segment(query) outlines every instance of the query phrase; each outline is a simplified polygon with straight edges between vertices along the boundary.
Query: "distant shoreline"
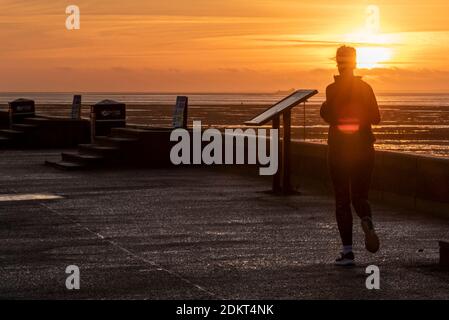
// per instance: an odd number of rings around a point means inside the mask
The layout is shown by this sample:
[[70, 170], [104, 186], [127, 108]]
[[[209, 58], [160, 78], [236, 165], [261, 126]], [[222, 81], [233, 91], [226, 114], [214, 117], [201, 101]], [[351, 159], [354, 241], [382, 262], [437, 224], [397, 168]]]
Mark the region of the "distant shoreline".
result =
[[[185, 92], [181, 91], [165, 92], [155, 92], [147, 91], [149, 92], [117, 91], [110, 92], [96, 91], [47, 91], [0, 91], [0, 95], [9, 95], [34, 94], [41, 95], [50, 94], [65, 95], [70, 94], [103, 95], [178, 95], [287, 95], [293, 91], [283, 91], [261, 92]], [[443, 91], [439, 90], [435, 91], [423, 91], [409, 90], [411, 91], [401, 90], [399, 91], [392, 90], [388, 91], [376, 91], [376, 94], [385, 95], [449, 95], [449, 91]], [[324, 89], [320, 89], [320, 93], [323, 93]]]
[[[380, 103], [383, 122], [373, 128], [378, 139], [376, 147], [381, 150], [386, 150], [404, 152], [449, 158], [449, 105], [440, 106], [432, 99], [424, 98], [413, 99], [392, 98], [392, 102], [386, 105]], [[240, 104], [237, 99], [230, 97], [219, 103], [202, 99], [200, 104], [192, 102], [189, 109], [189, 125], [191, 126], [193, 120], [200, 120], [205, 127], [214, 127], [219, 129], [230, 128], [245, 128], [244, 123], [270, 106], [270, 104], [257, 98], [248, 103]], [[137, 103], [123, 99], [127, 106], [128, 124], [162, 127], [170, 127], [172, 122], [172, 116], [175, 99], [144, 99]], [[306, 116], [306, 139], [310, 142], [326, 143], [328, 127], [319, 116], [320, 102], [319, 98], [307, 103]], [[38, 114], [62, 117], [69, 117], [71, 113], [71, 106], [69, 102], [59, 103], [43, 103], [36, 99], [36, 109]], [[304, 130], [303, 105], [294, 109], [292, 121], [292, 139], [304, 140]], [[84, 101], [82, 111], [82, 117], [89, 118], [90, 104]], [[2, 111], [8, 108], [3, 103]], [[435, 101], [442, 101], [439, 96]], [[269, 97], [273, 101], [278, 98]]]

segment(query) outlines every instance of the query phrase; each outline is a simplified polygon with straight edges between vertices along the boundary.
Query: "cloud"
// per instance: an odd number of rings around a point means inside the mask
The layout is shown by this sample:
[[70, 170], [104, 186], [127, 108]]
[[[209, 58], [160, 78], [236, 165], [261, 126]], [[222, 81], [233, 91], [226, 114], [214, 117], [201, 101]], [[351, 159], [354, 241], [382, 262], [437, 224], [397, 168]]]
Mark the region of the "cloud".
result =
[[[344, 33], [353, 31], [363, 23], [363, 9], [366, 3], [362, 1], [344, 0], [333, 1], [325, 0], [306, 1], [286, 0], [165, 0], [128, 0], [125, 5], [119, 0], [76, 0], [81, 9], [81, 31], [69, 32], [64, 28], [66, 0], [3, 0], [0, 15], [0, 40], [2, 47], [0, 62], [2, 90], [91, 91], [270, 91], [295, 87], [312, 87], [323, 88], [332, 80], [335, 64], [331, 59]], [[405, 43], [393, 44], [397, 53], [390, 62], [383, 63], [392, 69], [360, 70], [378, 90], [447, 90], [449, 65], [446, 60], [449, 32], [422, 32], [426, 30], [449, 30], [446, 16], [449, 6], [448, 2], [435, 0], [421, 1], [377, 0], [381, 8], [384, 31], [395, 31], [403, 37]], [[404, 32], [410, 30], [421, 30], [421, 32]]]

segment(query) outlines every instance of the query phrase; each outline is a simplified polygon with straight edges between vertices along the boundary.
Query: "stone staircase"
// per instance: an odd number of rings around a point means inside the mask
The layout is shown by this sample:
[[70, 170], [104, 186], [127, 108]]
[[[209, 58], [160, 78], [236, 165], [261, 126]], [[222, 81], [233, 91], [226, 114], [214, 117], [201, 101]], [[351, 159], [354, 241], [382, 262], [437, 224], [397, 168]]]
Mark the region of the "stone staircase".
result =
[[8, 129], [0, 129], [0, 147], [20, 147], [24, 145], [28, 142], [28, 138], [30, 137], [30, 133], [36, 129], [38, 125], [30, 123], [26, 123], [22, 124], [14, 124]]
[[89, 133], [89, 122], [86, 120], [74, 120], [65, 118], [47, 117], [41, 117], [23, 118], [23, 123], [17, 124], [13, 124], [8, 128], [0, 129], [0, 149], [9, 148], [54, 148], [75, 146], [80, 143], [88, 141]]
[[171, 129], [159, 128], [143, 129], [129, 128], [112, 128], [110, 136], [96, 136], [94, 143], [88, 144], [80, 144], [76, 152], [62, 152], [60, 161], [46, 161], [45, 164], [59, 169], [72, 170], [128, 165], [135, 166], [164, 166], [169, 165], [170, 135]]

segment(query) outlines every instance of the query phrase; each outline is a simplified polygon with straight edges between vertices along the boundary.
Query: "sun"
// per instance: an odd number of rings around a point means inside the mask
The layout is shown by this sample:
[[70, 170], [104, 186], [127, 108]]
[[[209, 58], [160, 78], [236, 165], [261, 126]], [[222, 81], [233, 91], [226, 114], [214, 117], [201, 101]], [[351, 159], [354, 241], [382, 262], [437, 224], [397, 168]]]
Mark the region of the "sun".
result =
[[380, 68], [385, 67], [392, 60], [394, 53], [392, 46], [396, 39], [391, 35], [381, 33], [380, 16], [380, 10], [378, 6], [371, 5], [366, 8], [366, 22], [364, 27], [357, 31], [349, 34], [345, 36], [345, 42], [350, 43], [357, 49], [357, 64], [358, 68], [367, 69]]
[[383, 67], [391, 60], [392, 56], [392, 49], [385, 47], [357, 47], [357, 67], [363, 69], [371, 69]]
[[346, 35], [345, 39], [346, 43], [350, 43], [357, 49], [357, 64], [358, 68], [367, 69], [379, 68], [386, 67], [388, 63], [392, 60], [394, 53], [393, 45], [395, 41], [392, 35], [377, 33], [361, 29], [360, 31]]

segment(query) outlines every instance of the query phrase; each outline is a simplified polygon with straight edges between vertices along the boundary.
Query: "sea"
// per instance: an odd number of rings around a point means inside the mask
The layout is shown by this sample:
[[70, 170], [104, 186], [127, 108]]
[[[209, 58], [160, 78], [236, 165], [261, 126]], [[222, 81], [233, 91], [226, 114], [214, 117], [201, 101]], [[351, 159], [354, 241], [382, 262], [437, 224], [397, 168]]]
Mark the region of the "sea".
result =
[[[182, 94], [154, 93], [80, 93], [83, 97], [83, 115], [87, 117], [89, 113], [89, 106], [105, 99], [116, 100], [127, 104], [127, 123], [149, 126], [169, 126], [171, 122], [171, 116], [177, 95], [185, 95], [189, 97], [189, 121], [200, 120], [205, 127], [230, 128], [244, 127], [244, 122], [253, 118], [289, 94], [288, 92], [279, 92], [275, 93], [186, 93]], [[382, 123], [373, 128], [377, 139], [376, 148], [380, 150], [388, 150], [432, 156], [449, 158], [449, 93], [386, 92], [388, 93], [376, 93], [382, 116]], [[326, 143], [327, 125], [320, 119], [319, 112], [320, 106], [326, 97], [321, 93], [311, 99], [304, 105], [297, 106], [293, 111], [292, 126], [293, 139], [319, 143]], [[0, 93], [0, 109], [7, 108], [8, 102], [21, 97], [33, 99], [36, 103], [37, 113], [61, 116], [69, 116], [71, 103], [74, 93], [43, 93]]]

